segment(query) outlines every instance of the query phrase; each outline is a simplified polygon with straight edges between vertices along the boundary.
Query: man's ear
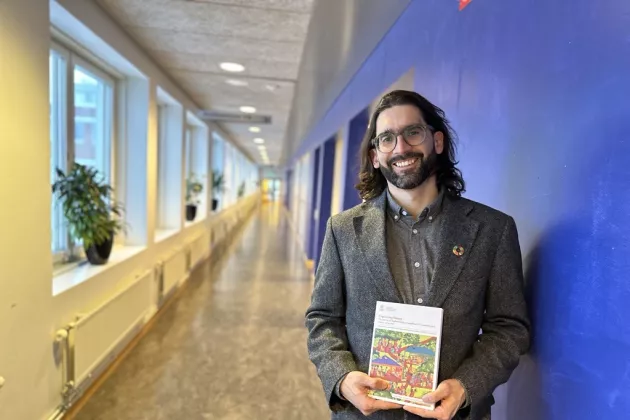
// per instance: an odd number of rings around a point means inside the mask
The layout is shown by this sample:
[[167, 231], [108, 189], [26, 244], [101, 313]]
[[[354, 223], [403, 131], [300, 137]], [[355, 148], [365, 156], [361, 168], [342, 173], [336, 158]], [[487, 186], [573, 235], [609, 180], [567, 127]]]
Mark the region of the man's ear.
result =
[[436, 154], [442, 154], [444, 150], [444, 136], [443, 132], [439, 131], [436, 131], [433, 136], [434, 138], [434, 145]]
[[376, 149], [371, 149], [369, 152], [373, 167], [377, 170], [380, 166], [377, 155]]

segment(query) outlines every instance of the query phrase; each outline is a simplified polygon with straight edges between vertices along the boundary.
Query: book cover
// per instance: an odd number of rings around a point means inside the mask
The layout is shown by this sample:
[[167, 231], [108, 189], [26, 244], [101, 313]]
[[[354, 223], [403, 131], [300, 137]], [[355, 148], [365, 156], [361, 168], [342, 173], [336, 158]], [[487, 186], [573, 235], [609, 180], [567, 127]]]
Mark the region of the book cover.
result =
[[423, 402], [421, 398], [437, 388], [438, 371], [442, 329], [443, 309], [378, 301], [376, 307], [369, 372], [369, 376], [387, 380], [391, 385], [389, 389], [381, 391], [370, 391], [369, 395], [374, 398], [405, 405], [410, 405], [433, 410], [436, 405]]

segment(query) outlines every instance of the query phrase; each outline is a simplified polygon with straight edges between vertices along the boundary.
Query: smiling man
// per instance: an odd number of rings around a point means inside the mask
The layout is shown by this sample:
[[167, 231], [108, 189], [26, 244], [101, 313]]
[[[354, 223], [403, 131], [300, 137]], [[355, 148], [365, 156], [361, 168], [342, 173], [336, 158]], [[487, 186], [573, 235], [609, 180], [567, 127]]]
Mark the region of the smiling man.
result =
[[[383, 97], [373, 113], [362, 146], [358, 189], [364, 203], [329, 219], [311, 302], [306, 314], [309, 356], [316, 367], [334, 419], [358, 419], [368, 415], [374, 419], [407, 419], [426, 418], [480, 420], [490, 419], [493, 389], [507, 380], [529, 346], [530, 330], [523, 293], [522, 263], [517, 231], [513, 218], [489, 207], [463, 198], [464, 182], [461, 172], [456, 168], [454, 134], [442, 111], [416, 92], [393, 91]], [[387, 389], [388, 382], [368, 377], [374, 314], [378, 300], [444, 308], [443, 330], [438, 389], [424, 398], [428, 402], [438, 402], [437, 409], [431, 411], [375, 400], [367, 396], [368, 389]]]

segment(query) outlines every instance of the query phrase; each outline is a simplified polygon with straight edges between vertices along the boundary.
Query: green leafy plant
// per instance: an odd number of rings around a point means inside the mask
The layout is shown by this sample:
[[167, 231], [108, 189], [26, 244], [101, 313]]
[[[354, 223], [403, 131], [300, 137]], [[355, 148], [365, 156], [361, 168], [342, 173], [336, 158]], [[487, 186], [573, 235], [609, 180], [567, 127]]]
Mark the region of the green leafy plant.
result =
[[213, 189], [213, 194], [215, 198], [218, 198], [218, 194], [224, 191], [224, 178], [223, 174], [216, 170], [214, 170], [213, 173], [212, 181]]
[[237, 193], [239, 198], [243, 197], [243, 196], [245, 192], [245, 182], [242, 182], [239, 187]]
[[120, 219], [123, 209], [122, 205], [113, 199], [113, 188], [104, 182], [103, 178], [95, 168], [90, 167], [75, 163], [70, 171], [66, 175], [61, 169], [57, 168], [57, 179], [51, 188], [61, 201], [64, 214], [69, 226], [71, 236], [81, 241], [85, 250], [94, 245], [99, 245], [108, 240], [119, 231], [124, 230], [124, 226]]
[[200, 201], [199, 196], [203, 190], [203, 184], [198, 180], [194, 174], [190, 174], [192, 175], [187, 179], [186, 200], [187, 204], [192, 205], [199, 205]]

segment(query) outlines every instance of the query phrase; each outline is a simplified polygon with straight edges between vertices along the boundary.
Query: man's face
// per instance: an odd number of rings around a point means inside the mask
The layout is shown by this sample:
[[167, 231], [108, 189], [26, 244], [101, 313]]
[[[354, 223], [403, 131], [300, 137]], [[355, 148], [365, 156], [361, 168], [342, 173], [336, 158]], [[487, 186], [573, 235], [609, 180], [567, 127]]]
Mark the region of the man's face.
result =
[[[424, 134], [424, 141], [418, 145], [410, 145], [404, 140], [403, 135], [398, 135], [394, 141], [395, 147], [390, 143], [393, 148], [391, 151], [382, 151], [377, 148], [370, 151], [374, 168], [379, 168], [389, 184], [401, 189], [412, 189], [419, 186], [430, 177], [436, 168], [437, 162], [437, 155], [443, 152], [443, 133], [439, 132], [432, 133], [427, 127]], [[411, 105], [402, 105], [389, 108], [380, 113], [376, 121], [376, 137], [387, 132], [393, 132], [395, 136], [407, 128], [407, 133], [415, 135], [420, 132], [413, 126], [426, 124], [419, 109]], [[410, 134], [409, 139], [415, 138]], [[388, 147], [381, 147], [382, 150]]]

